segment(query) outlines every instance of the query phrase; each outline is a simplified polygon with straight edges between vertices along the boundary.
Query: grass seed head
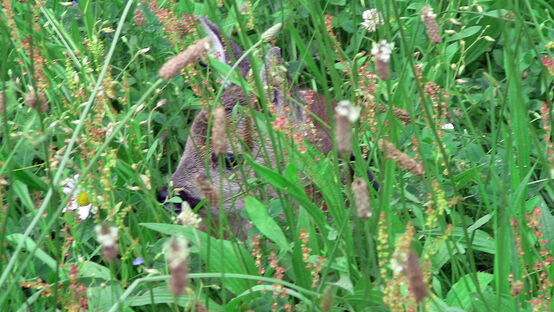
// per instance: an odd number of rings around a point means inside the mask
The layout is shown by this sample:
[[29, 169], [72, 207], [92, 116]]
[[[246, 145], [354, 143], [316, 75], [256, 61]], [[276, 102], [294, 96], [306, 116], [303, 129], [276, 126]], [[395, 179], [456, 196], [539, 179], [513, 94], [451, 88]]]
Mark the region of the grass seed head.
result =
[[331, 310], [333, 306], [333, 290], [332, 286], [327, 286], [324, 291], [320, 304], [320, 307], [322, 311], [326, 312]]
[[213, 112], [212, 138], [211, 139], [213, 153], [217, 156], [224, 155], [227, 153], [228, 137], [227, 139], [226, 127], [227, 123], [225, 109], [219, 105]]
[[339, 102], [335, 108], [335, 112], [334, 116], [335, 120], [335, 134], [337, 149], [340, 154], [349, 154], [352, 149], [352, 135], [351, 131], [352, 125], [359, 117], [360, 113], [360, 107], [354, 107], [349, 100], [344, 100]]
[[206, 176], [198, 173], [195, 177], [195, 181], [203, 196], [212, 207], [216, 207], [219, 206], [220, 197], [217, 189], [212, 183]]
[[385, 80], [389, 78], [390, 74], [389, 67], [390, 57], [395, 44], [389, 43], [385, 40], [383, 40], [373, 46], [371, 53], [375, 58], [375, 67], [378, 75], [381, 80]]
[[357, 209], [358, 217], [365, 219], [370, 218], [372, 215], [369, 199], [369, 193], [368, 186], [366, 182], [363, 178], [359, 177], [354, 180], [351, 187], [354, 195]]
[[279, 33], [282, 27], [282, 23], [278, 23], [267, 29], [263, 34], [262, 32], [261, 38], [263, 42], [269, 42], [276, 37]]
[[524, 288], [524, 283], [520, 280], [516, 281], [514, 281], [511, 286], [510, 293], [513, 297], [517, 297], [518, 296], [523, 292]]
[[186, 288], [188, 285], [188, 265], [187, 261], [189, 252], [188, 242], [184, 237], [179, 235], [171, 238], [166, 245], [166, 252], [167, 264], [170, 272], [169, 287], [173, 295], [177, 297], [185, 293]]
[[406, 154], [397, 149], [391, 142], [381, 139], [378, 143], [379, 148], [384, 151], [388, 158], [392, 159], [401, 168], [412, 173], [413, 174], [420, 177], [424, 175], [425, 172], [422, 164], [411, 158]]
[[427, 286], [425, 283], [423, 270], [418, 257], [414, 251], [409, 251], [405, 265], [405, 272], [409, 282], [409, 290], [414, 296], [417, 302], [419, 302], [424, 299], [427, 294]]
[[436, 21], [436, 15], [431, 7], [427, 5], [424, 5], [421, 10], [421, 17], [424, 22], [427, 33], [431, 41], [435, 44], [441, 43], [442, 41], [438, 25]]
[[40, 108], [42, 112], [47, 112], [49, 109], [49, 104], [47, 100], [46, 96], [44, 92], [36, 92], [32, 90], [26, 94], [24, 99], [26, 105], [36, 110], [38, 110], [38, 105], [40, 105]]
[[203, 38], [194, 44], [188, 47], [185, 51], [180, 53], [163, 64], [159, 71], [159, 75], [162, 79], [167, 80], [175, 76], [183, 69], [189, 64], [193, 63], [200, 59], [205, 53], [209, 49], [210, 43], [210, 38]]

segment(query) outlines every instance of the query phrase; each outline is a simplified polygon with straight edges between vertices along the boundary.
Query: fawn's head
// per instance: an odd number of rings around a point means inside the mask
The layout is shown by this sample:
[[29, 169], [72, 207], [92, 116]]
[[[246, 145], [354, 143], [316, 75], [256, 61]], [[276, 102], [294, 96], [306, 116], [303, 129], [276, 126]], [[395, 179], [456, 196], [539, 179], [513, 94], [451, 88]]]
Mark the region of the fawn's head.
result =
[[[169, 183], [158, 194], [160, 201], [168, 196], [168, 187], [172, 187], [176, 195], [193, 207], [197, 205], [206, 194], [201, 194], [210, 188], [200, 185], [207, 175], [214, 185], [212, 192], [222, 192], [223, 206], [226, 212], [240, 211], [244, 205], [241, 196], [249, 192], [247, 180], [255, 175], [246, 163], [242, 161], [243, 155], [247, 154], [258, 163], [272, 168], [276, 166], [273, 148], [266, 134], [257, 130], [253, 116], [254, 112], [262, 110], [258, 96], [242, 87], [224, 81], [224, 89], [214, 109], [200, 111], [193, 121], [183, 155], [176, 170], [171, 177]], [[306, 133], [306, 138], [318, 147], [325, 154], [331, 149], [332, 143], [324, 126], [328, 125], [329, 115], [325, 98], [308, 90], [302, 90], [286, 86], [287, 79], [279, 74], [282, 62], [280, 48], [272, 47], [267, 52], [259, 74], [264, 84], [265, 96], [273, 108], [273, 112], [288, 112], [286, 119], [292, 124], [311, 124], [310, 133]], [[221, 62], [231, 65], [235, 64], [235, 60], [241, 60], [237, 65], [239, 73], [245, 77], [251, 72], [251, 64], [237, 44], [229, 38], [211, 21], [203, 17], [198, 18], [211, 43], [212, 54]], [[220, 212], [219, 207], [212, 205], [211, 210], [203, 209], [199, 212], [204, 218], [209, 213], [216, 221]], [[237, 213], [228, 213], [230, 222], [240, 226], [241, 221]], [[214, 128], [224, 126], [224, 137], [215, 137]], [[309, 94], [311, 104], [309, 110], [305, 109], [304, 104]], [[216, 117], [218, 109], [222, 116]]]

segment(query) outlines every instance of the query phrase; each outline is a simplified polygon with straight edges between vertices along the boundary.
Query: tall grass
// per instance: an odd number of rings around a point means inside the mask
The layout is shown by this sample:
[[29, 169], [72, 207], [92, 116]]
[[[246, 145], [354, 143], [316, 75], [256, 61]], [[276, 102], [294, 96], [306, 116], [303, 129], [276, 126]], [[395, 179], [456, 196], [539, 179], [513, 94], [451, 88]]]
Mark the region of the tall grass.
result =
[[[551, 123], [554, 73], [554, 7], [545, 1], [530, 2], [318, 1], [261, 2], [239, 1], [48, 2], [7, 0], [2, 2], [0, 46], [1, 103], [0, 191], [0, 309], [4, 311], [61, 309], [75, 311], [175, 311], [179, 310], [208, 311], [450, 311], [551, 311], [554, 275], [551, 264], [554, 238]], [[330, 112], [335, 101], [348, 100], [362, 112], [352, 127], [353, 160], [338, 151], [335, 119], [331, 117], [328, 129], [334, 148], [327, 156], [294, 134], [298, 129], [276, 126], [276, 113], [265, 96], [257, 96], [259, 111], [248, 110], [262, 150], [275, 150], [275, 158], [261, 163], [244, 151], [233, 177], [247, 176], [237, 196], [216, 202], [203, 200], [192, 210], [197, 213], [218, 205], [220, 217], [208, 216], [204, 223], [220, 225], [206, 230], [177, 224], [176, 215], [156, 200], [156, 193], [175, 171], [196, 113], [215, 109], [224, 90], [220, 77], [225, 77], [251, 94], [263, 95], [262, 57], [272, 45], [280, 47], [291, 86], [309, 88], [325, 96]], [[165, 62], [204, 36], [195, 15], [207, 16], [244, 49], [253, 71], [245, 80], [232, 75], [233, 66], [219, 63], [210, 57], [165, 81], [157, 73]], [[240, 215], [253, 225], [242, 233], [232, 230], [222, 201], [246, 204]], [[371, 49], [383, 40], [394, 44], [386, 64]], [[364, 11], [375, 8], [379, 14], [374, 30], [362, 26]], [[271, 43], [261, 41], [261, 33], [280, 22], [284, 26]], [[358, 216], [359, 196], [368, 197], [372, 217]], [[175, 272], [181, 272], [179, 282], [187, 283], [185, 294], [175, 297]], [[190, 244], [183, 250], [168, 243], [171, 237], [185, 237]], [[216, 164], [225, 171], [225, 157], [205, 160], [206, 171]], [[234, 142], [231, 134], [231, 148], [238, 155], [246, 142]], [[437, 16], [420, 17], [428, 4]], [[375, 176], [380, 188], [371, 188], [368, 171]], [[430, 27], [433, 19], [437, 19], [439, 41]], [[180, 254], [168, 255], [172, 245]]]

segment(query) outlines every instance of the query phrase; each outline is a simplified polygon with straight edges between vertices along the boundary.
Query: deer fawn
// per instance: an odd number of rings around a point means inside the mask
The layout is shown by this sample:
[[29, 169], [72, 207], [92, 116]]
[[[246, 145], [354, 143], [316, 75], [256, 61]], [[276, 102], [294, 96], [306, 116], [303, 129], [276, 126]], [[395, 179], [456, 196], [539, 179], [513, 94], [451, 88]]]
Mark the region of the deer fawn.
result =
[[[222, 160], [214, 154], [213, 144], [218, 138], [211, 137], [210, 119], [212, 120], [211, 127], [218, 126], [212, 122], [216, 119], [212, 116], [214, 111], [200, 111], [193, 121], [184, 152], [177, 168], [171, 177], [167, 186], [163, 187], [157, 195], [162, 202], [168, 195], [168, 186], [171, 186], [177, 195], [192, 207], [196, 206], [203, 198], [201, 188], [206, 175], [210, 177], [215, 192], [222, 190], [222, 204], [230, 224], [234, 231], [248, 228], [248, 224], [238, 215], [245, 204], [241, 197], [236, 195], [248, 193], [245, 181], [255, 175], [244, 161], [238, 170], [241, 154], [247, 153], [258, 163], [275, 168], [275, 155], [269, 139], [255, 130], [250, 108], [260, 111], [259, 99], [253, 94], [246, 94], [243, 88], [224, 81], [226, 86], [217, 105], [224, 108], [228, 131], [231, 139], [240, 142], [231, 149], [231, 144], [226, 144], [227, 150], [223, 154]], [[289, 91], [283, 82], [287, 79], [276, 74], [282, 66], [280, 49], [272, 46], [265, 57], [265, 62], [260, 71], [268, 103], [274, 105], [274, 111], [280, 112], [288, 111], [288, 122], [297, 125], [310, 125], [305, 137], [325, 155], [332, 149], [329, 124], [330, 114], [325, 96], [306, 89], [293, 88]], [[240, 73], [246, 78], [251, 70], [251, 64], [237, 44], [225, 35], [212, 21], [200, 16], [199, 20], [211, 43], [211, 50], [220, 62], [233, 65], [235, 60], [240, 60], [237, 66]], [[220, 207], [211, 205], [210, 210], [201, 209], [199, 213], [205, 221], [209, 213], [214, 221], [219, 219]], [[309, 110], [305, 110], [306, 96], [310, 96]], [[331, 108], [336, 105], [331, 101]]]

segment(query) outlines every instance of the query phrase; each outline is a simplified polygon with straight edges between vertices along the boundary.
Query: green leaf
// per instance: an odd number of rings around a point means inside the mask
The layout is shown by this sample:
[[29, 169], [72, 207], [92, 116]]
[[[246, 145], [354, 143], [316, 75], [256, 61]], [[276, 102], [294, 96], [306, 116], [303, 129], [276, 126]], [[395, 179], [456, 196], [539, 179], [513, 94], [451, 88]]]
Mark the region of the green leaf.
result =
[[95, 262], [87, 261], [82, 265], [80, 269], [80, 273], [85, 277], [97, 278], [102, 279], [107, 281], [111, 279], [111, 277], [110, 270], [104, 266], [101, 265]]
[[489, 222], [492, 217], [492, 215], [491, 214], [487, 214], [479, 219], [472, 225], [469, 227], [468, 228], [468, 232], [471, 232], [479, 228], [485, 224]]
[[164, 303], [175, 303], [180, 306], [186, 306], [192, 298], [188, 293], [185, 294], [176, 298], [171, 293], [166, 285], [162, 285], [145, 291], [140, 294], [135, 296], [131, 296], [126, 299], [125, 304], [132, 307]]
[[[45, 252], [41, 248], [37, 248], [34, 254], [36, 258], [48, 266], [51, 270], [56, 270], [57, 262]], [[16, 234], [11, 234], [7, 236], [7, 240], [11, 243], [15, 245], [19, 244], [23, 237], [23, 234], [19, 233], [14, 233]], [[35, 249], [36, 243], [29, 236], [25, 240], [24, 248], [29, 251]]]
[[[450, 290], [447, 295], [446, 303], [450, 306], [457, 306], [462, 308], [467, 309], [471, 308], [472, 294], [476, 292], [477, 288], [473, 281], [471, 274], [466, 274], [459, 280], [454, 284]], [[493, 279], [495, 277], [491, 274], [482, 272], [476, 272], [476, 278], [480, 289], [484, 290]]]
[[299, 187], [278, 173], [270, 169], [259, 164], [245, 154], [245, 158], [255, 171], [259, 175], [270, 183], [271, 185], [284, 191], [296, 199], [308, 212], [325, 236], [327, 231], [325, 226], [326, 222], [325, 218], [322, 212], [309, 198], [305, 193], [303, 189]]
[[461, 40], [461, 39], [469, 37], [475, 34], [481, 30], [483, 26], [470, 26], [457, 33], [446, 39], [446, 42], [455, 41]]
[[458, 189], [462, 188], [475, 178], [478, 178], [478, 175], [481, 170], [483, 166], [484, 165], [480, 165], [464, 171], [454, 177], [454, 181], [456, 182], [456, 188]]
[[33, 211], [34, 207], [31, 199], [27, 185], [18, 180], [15, 180], [13, 184], [13, 188], [16, 194], [23, 204], [29, 211]]
[[[256, 285], [231, 300], [227, 306], [226, 311], [239, 311], [239, 305], [245, 302], [250, 302], [254, 299], [260, 295], [254, 293], [261, 293], [272, 292], [274, 288], [274, 285]], [[290, 296], [294, 297], [308, 304], [314, 304], [310, 300], [300, 293], [292, 289], [288, 288], [282, 289]]]
[[257, 228], [268, 238], [274, 241], [281, 249], [286, 250], [290, 250], [290, 247], [284, 234], [281, 229], [277, 224], [271, 217], [268, 212], [268, 210], [264, 204], [253, 197], [247, 196], [244, 200], [246, 209], [252, 221]]

